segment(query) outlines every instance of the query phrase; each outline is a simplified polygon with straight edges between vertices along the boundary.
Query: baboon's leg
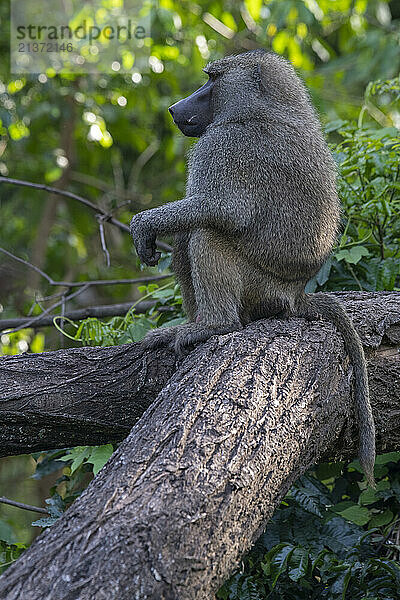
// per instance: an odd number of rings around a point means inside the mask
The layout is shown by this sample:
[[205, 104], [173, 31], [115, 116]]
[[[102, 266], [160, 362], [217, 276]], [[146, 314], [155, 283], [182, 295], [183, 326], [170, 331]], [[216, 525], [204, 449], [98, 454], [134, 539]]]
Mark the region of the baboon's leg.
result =
[[[211, 336], [230, 332], [243, 328], [240, 319], [240, 298], [242, 290], [241, 258], [215, 233], [199, 229], [191, 234], [188, 249], [195, 300], [190, 306], [195, 306], [194, 322], [169, 328], [161, 328], [148, 333], [143, 343], [148, 347], [156, 347], [166, 345], [174, 345], [176, 352], [181, 355], [187, 347], [191, 347], [205, 341]], [[181, 263], [178, 268], [182, 267]]]
[[242, 261], [236, 252], [229, 246], [228, 242], [217, 233], [205, 230], [198, 230], [192, 233], [189, 244], [189, 253], [191, 264], [192, 278], [196, 301], [197, 309], [196, 321], [201, 324], [212, 326], [223, 326], [240, 325], [240, 308], [243, 282]]
[[186, 348], [194, 346], [205, 341], [212, 336], [231, 332], [243, 328], [240, 319], [243, 278], [243, 264], [239, 255], [228, 245], [227, 241], [214, 232], [207, 230], [198, 230], [192, 233], [189, 244], [192, 277], [197, 309], [196, 322], [176, 328], [175, 349], [178, 354], [182, 354]]
[[172, 268], [180, 285], [183, 302], [183, 307], [189, 321], [195, 321], [196, 315], [196, 303], [192, 279], [191, 267], [189, 253], [189, 246], [190, 234], [187, 232], [175, 235], [172, 264]]

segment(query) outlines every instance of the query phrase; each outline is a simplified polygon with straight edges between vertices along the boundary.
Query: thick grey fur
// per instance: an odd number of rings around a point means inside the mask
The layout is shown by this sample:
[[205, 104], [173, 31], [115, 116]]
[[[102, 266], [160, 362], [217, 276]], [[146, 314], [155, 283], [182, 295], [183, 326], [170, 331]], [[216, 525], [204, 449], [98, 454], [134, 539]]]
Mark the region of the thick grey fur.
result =
[[337, 300], [326, 294], [305, 294], [305, 285], [318, 271], [331, 252], [337, 237], [341, 210], [337, 194], [335, 165], [321, 131], [320, 123], [305, 87], [289, 62], [280, 56], [260, 50], [224, 58], [209, 64], [205, 70], [215, 81], [212, 93], [212, 120], [190, 153], [186, 198], [138, 214], [131, 221], [131, 231], [140, 258], [148, 264], [155, 264], [159, 256], [155, 251], [155, 236], [175, 235], [173, 268], [181, 287], [188, 324], [151, 332], [144, 342], [151, 347], [172, 343], [178, 353], [215, 335], [240, 329], [251, 321], [276, 315], [300, 316], [312, 319], [323, 317], [334, 323], [342, 335], [353, 366], [355, 378], [355, 401], [360, 431], [359, 458], [369, 482], [374, 485], [375, 431], [369, 399], [367, 371], [362, 345], [350, 318]]

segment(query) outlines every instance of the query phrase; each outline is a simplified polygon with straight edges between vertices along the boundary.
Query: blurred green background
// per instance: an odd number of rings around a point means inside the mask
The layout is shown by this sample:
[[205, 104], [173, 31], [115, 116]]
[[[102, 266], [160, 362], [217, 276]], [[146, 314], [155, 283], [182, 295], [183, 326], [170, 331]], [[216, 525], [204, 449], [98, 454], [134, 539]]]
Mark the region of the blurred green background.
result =
[[[0, 176], [56, 186], [82, 195], [127, 225], [133, 213], [184, 197], [186, 153], [194, 140], [187, 139], [176, 129], [166, 108], [204, 83], [206, 76], [201, 70], [209, 60], [259, 47], [270, 49], [290, 59], [306, 83], [319, 112], [340, 171], [339, 186], [344, 206], [343, 233], [332, 258], [309, 286], [309, 290], [354, 289], [399, 289], [400, 185], [398, 178], [400, 111], [400, 2], [371, 0], [174, 1], [160, 0], [153, 12], [150, 68], [141, 73], [134, 63], [130, 74], [58, 76], [51, 72], [26, 76], [9, 74], [9, 5], [0, 3]], [[0, 183], [0, 246], [45, 271], [52, 279], [68, 281], [131, 278], [145, 274], [158, 274], [157, 268], [141, 270], [128, 234], [109, 224], [104, 225], [111, 266], [107, 266], [95, 214], [80, 203], [41, 191]], [[38, 479], [29, 478], [43, 459], [51, 463], [51, 455], [0, 459], [0, 495], [42, 506], [52, 490], [64, 501], [67, 493], [87, 485], [92, 472], [86, 451], [78, 484], [68, 462], [43, 468]], [[45, 298], [58, 291], [35, 271], [0, 252], [0, 318], [38, 314], [52, 302]], [[86, 343], [115, 343], [142, 338], [144, 331], [155, 324], [153, 315], [138, 318], [81, 326], [78, 337]], [[5, 354], [56, 349], [62, 345], [78, 345], [52, 327], [0, 335], [0, 351]], [[68, 303], [66, 309], [120, 302], [133, 302], [153, 289], [128, 284], [91, 287]], [[40, 529], [29, 526], [34, 514], [0, 504], [0, 540], [28, 543]], [[368, 519], [356, 519], [357, 527], [366, 526], [376, 514], [387, 514], [380, 526], [382, 535], [393, 531], [398, 519], [400, 488], [387, 506], [388, 494], [375, 498]], [[335, 502], [351, 497], [353, 504], [360, 507], [359, 495], [366, 486], [355, 467], [345, 474], [323, 475], [334, 492], [339, 481], [358, 484], [358, 493], [338, 495]], [[220, 596], [226, 598], [268, 597], [246, 578]], [[174, 306], [173, 317], [180, 318], [179, 291], [171, 285], [155, 297]], [[392, 456], [381, 475], [393, 490], [399, 470], [397, 456]], [[312, 598], [310, 588], [275, 596], [277, 586], [268, 590], [270, 597]], [[339, 592], [319, 590], [320, 597], [340, 597], [348, 589], [349, 577], [345, 589], [337, 585]], [[64, 464], [64, 483], [55, 483]], [[3, 562], [10, 561], [10, 550], [4, 548]], [[295, 581], [306, 581], [306, 571]], [[264, 575], [271, 578], [271, 570], [264, 569]]]

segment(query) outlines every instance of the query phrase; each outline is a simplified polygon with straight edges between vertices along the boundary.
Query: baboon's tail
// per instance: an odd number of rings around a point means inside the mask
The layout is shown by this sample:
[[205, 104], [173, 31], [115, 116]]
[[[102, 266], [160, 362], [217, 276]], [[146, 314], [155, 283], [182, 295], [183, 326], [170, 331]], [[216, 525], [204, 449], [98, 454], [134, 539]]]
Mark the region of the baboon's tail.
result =
[[313, 318], [318, 315], [333, 323], [344, 338], [345, 346], [353, 366], [355, 382], [354, 388], [356, 412], [359, 426], [359, 459], [368, 481], [371, 486], [375, 486], [374, 478], [375, 446], [375, 428], [369, 398], [368, 378], [365, 357], [361, 342], [351, 319], [340, 302], [332, 296], [325, 293], [317, 293], [306, 296], [306, 316]]

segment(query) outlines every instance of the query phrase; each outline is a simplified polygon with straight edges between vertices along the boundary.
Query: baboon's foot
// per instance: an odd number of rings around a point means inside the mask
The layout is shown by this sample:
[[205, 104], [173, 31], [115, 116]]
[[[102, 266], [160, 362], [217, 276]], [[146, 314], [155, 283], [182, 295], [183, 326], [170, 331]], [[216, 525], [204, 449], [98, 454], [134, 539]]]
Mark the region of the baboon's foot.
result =
[[176, 334], [174, 347], [177, 355], [182, 356], [186, 355], [192, 351], [194, 347], [206, 341], [212, 336], [225, 334], [242, 329], [242, 325], [239, 323], [234, 323], [223, 325], [209, 325], [198, 322], [179, 326], [179, 329]]
[[196, 322], [197, 323], [191, 323], [169, 327], [155, 329], [148, 332], [142, 343], [145, 350], [166, 347], [174, 348], [176, 355], [182, 357], [188, 354], [199, 344], [203, 343], [213, 336], [226, 334], [243, 328], [240, 323], [234, 323], [223, 325], [209, 325]]
[[160, 328], [154, 329], [149, 331], [144, 338], [141, 343], [144, 349], [147, 350], [154, 349], [162, 347], [167, 347], [174, 348], [175, 340], [177, 332], [176, 331], [179, 326], [174, 326], [170, 327]]

